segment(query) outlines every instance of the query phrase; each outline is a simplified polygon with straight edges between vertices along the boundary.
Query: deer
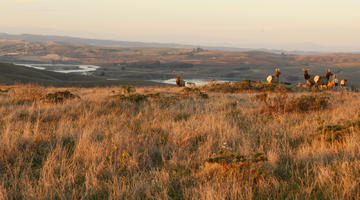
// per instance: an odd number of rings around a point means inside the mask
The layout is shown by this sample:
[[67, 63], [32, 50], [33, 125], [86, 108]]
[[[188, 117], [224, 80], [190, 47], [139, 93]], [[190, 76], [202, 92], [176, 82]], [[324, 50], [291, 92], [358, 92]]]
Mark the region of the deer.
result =
[[335, 86], [335, 89], [338, 85], [338, 78], [337, 80], [335, 73], [333, 76], [333, 80], [328, 82], [327, 87], [327, 88], [331, 89], [329, 88], [334, 88]]
[[344, 79], [340, 81], [340, 86], [343, 90], [346, 86], [347, 78], [344, 78]]
[[276, 68], [276, 73], [274, 74], [269, 75], [266, 80], [267, 80], [267, 82], [268, 84], [279, 83], [279, 76], [281, 73], [280, 74], [280, 69], [278, 68]]
[[172, 73], [176, 81], [176, 85], [179, 87], [185, 87], [185, 81], [181, 79], [183, 75], [183, 73], [181, 73], [178, 77], [173, 71]]
[[327, 69], [326, 74], [325, 76], [317, 75], [314, 76], [314, 78], [315, 86], [319, 88], [327, 88], [327, 87], [329, 80], [330, 76], [333, 75], [330, 70], [331, 69]]
[[311, 88], [314, 84], [315, 86], [314, 77], [316, 76], [312, 75], [309, 75], [308, 73], [309, 69], [306, 69], [302, 68], [302, 69], [304, 72], [304, 78], [308, 87]]

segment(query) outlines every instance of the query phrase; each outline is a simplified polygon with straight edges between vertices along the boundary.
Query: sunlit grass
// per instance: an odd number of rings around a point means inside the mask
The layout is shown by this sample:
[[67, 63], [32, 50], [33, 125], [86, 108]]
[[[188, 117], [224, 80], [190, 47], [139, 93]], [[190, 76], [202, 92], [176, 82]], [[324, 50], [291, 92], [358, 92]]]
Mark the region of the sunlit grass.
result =
[[[325, 91], [319, 92], [309, 91], [293, 92], [285, 90], [255, 91], [234, 90], [234, 85], [217, 86], [215, 93], [210, 88], [186, 89], [171, 87], [139, 87], [123, 95], [124, 87], [94, 88], [48, 88], [32, 85], [16, 85], [14, 86], [0, 86], [2, 90], [11, 89], [0, 94], [0, 199], [221, 199], [357, 199], [360, 195], [360, 145], [359, 126], [360, 102], [358, 93], [342, 91]], [[60, 101], [46, 101], [46, 96], [60, 91], [67, 91], [80, 98], [64, 98]]]

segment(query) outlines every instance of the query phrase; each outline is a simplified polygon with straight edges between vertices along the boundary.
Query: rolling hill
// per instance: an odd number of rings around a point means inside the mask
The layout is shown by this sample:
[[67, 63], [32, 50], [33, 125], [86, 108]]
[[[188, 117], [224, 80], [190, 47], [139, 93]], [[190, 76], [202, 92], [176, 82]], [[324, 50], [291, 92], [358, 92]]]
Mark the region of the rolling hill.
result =
[[134, 80], [120, 80], [112, 81], [98, 78], [90, 76], [86, 76], [74, 74], [67, 74], [59, 73], [48, 71], [40, 70], [16, 65], [4, 63], [0, 63], [0, 84], [29, 83], [35, 83], [40, 85], [61, 87], [66, 86], [74, 86], [89, 87], [100, 86], [123, 85], [163, 85], [161, 84], [148, 81]]

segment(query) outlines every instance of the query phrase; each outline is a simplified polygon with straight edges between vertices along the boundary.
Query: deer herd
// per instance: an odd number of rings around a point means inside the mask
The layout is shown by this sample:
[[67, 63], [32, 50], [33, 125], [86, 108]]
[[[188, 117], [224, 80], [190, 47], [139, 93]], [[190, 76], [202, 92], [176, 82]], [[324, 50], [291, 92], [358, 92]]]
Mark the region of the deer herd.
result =
[[[304, 73], [304, 77], [306, 84], [300, 83], [299, 82], [298, 86], [312, 88], [313, 86], [320, 89], [326, 88], [324, 89], [331, 89], [335, 88], [339, 86], [339, 82], [335, 74], [332, 74], [331, 70], [327, 68], [325, 76], [319, 74], [313, 75], [309, 75], [308, 71], [310, 69], [306, 69], [302, 68], [302, 69]], [[267, 77], [267, 82], [268, 84], [279, 83], [279, 81], [280, 69], [276, 68], [276, 73]], [[340, 81], [340, 86], [343, 90], [346, 86], [347, 79], [345, 77], [344, 79]], [[331, 81], [330, 79], [331, 75], [333, 75]]]
[[[333, 73], [329, 70], [331, 69], [327, 69], [325, 76], [319, 75], [320, 74], [313, 75], [309, 75], [308, 71], [310, 70], [308, 69], [302, 69], [304, 73], [304, 78], [306, 82], [307, 87], [311, 88], [311, 87], [315, 86], [316, 88], [320, 88], [331, 89], [335, 88], [339, 86], [339, 82], [335, 74], [331, 74]], [[340, 81], [340, 86], [343, 90], [346, 86], [346, 83], [347, 79], [345, 78]], [[333, 75], [332, 78], [332, 80], [330, 80], [331, 75]]]
[[[314, 75], [309, 75], [308, 71], [310, 70], [308, 69], [304, 69], [303, 67], [302, 71], [304, 72], [304, 78], [306, 83], [299, 83], [298, 86], [311, 88], [313, 87], [321, 89], [330, 89], [337, 88], [339, 85], [343, 90], [346, 86], [347, 79], [345, 78], [340, 81], [340, 84], [335, 74], [332, 73], [330, 69], [327, 69], [325, 75], [316, 74]], [[279, 77], [281, 73], [279, 68], [276, 68], [275, 73], [268, 76], [266, 80], [268, 84], [276, 84], [280, 83]], [[173, 71], [172, 73], [176, 81], [176, 85], [179, 87], [185, 87], [185, 83], [186, 84], [190, 86], [196, 85], [194, 83], [190, 82], [186, 82], [182, 79], [183, 73], [179, 74], [181, 75], [176, 75]], [[332, 80], [330, 80], [331, 75], [332, 76]]]

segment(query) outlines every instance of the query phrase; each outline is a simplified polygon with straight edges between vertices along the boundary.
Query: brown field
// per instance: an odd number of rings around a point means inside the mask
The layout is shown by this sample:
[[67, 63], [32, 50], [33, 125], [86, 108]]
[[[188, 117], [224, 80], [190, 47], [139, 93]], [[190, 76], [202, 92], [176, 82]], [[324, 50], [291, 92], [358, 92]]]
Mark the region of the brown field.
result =
[[[43, 87], [31, 85], [0, 86], [0, 199], [355, 199], [360, 198], [360, 106], [359, 93], [348, 91], [313, 91], [303, 90], [294, 92], [284, 87], [260, 87], [256, 90], [245, 88], [241, 85], [221, 85], [210, 83], [204, 87], [185, 89], [173, 87], [148, 87], [62, 88]], [[70, 92], [54, 93], [66, 90]]]

